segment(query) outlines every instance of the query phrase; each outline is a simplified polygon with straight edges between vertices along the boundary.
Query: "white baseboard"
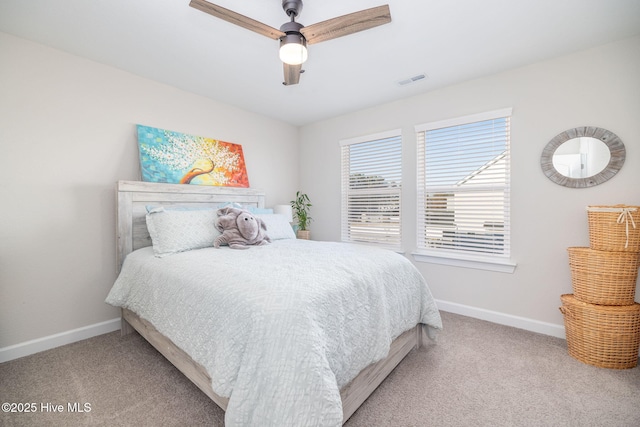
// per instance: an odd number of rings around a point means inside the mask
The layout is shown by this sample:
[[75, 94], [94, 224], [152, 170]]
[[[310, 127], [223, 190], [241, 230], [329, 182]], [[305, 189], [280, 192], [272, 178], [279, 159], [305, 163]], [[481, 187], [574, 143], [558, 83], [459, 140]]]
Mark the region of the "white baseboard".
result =
[[119, 330], [121, 327], [121, 318], [114, 319], [72, 330], [48, 336], [6, 347], [0, 349], [0, 363], [6, 362], [15, 359], [64, 345], [72, 343], [107, 333]]
[[564, 325], [561, 325], [538, 321], [533, 319], [526, 318], [488, 310], [440, 300], [436, 300], [436, 304], [440, 310], [488, 321], [499, 324], [515, 327], [521, 329], [565, 339], [566, 337]]
[[[0, 363], [12, 360], [64, 345], [76, 342], [96, 336], [120, 330], [121, 326], [121, 317], [69, 331], [6, 347], [0, 349]], [[563, 325], [554, 324], [479, 308], [440, 300], [435, 301], [440, 310], [483, 320], [560, 338], [566, 339], [565, 329]]]
[[[111, 320], [64, 332], [14, 345], [0, 348], [0, 363], [6, 362], [15, 359], [50, 349], [118, 330], [121, 326], [121, 318]], [[437, 305], [440, 310], [514, 327], [565, 339], [565, 330], [563, 325], [553, 324], [526, 318], [441, 300], [436, 300]]]

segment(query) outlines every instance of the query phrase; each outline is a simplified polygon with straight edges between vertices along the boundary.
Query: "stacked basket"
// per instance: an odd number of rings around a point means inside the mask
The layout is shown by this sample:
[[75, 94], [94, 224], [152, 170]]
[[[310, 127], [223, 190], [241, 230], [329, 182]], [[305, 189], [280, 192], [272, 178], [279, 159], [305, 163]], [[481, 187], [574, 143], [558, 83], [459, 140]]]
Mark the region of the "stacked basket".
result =
[[599, 367], [618, 369], [634, 368], [637, 364], [640, 341], [640, 304], [635, 303], [635, 292], [640, 260], [640, 219], [640, 206], [617, 205], [613, 206], [591, 206], [587, 207], [590, 247], [568, 247], [574, 294], [561, 295], [562, 305], [560, 309], [564, 316], [569, 354], [582, 362]]

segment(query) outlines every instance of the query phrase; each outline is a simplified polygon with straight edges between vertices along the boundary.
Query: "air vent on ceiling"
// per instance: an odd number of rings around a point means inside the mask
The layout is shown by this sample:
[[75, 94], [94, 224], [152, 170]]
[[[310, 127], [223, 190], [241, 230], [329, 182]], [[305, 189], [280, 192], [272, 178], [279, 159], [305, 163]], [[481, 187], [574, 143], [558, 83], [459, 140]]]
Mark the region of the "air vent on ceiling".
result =
[[414, 83], [418, 82], [427, 78], [426, 74], [422, 73], [409, 78], [404, 79], [397, 82], [398, 86], [403, 86]]

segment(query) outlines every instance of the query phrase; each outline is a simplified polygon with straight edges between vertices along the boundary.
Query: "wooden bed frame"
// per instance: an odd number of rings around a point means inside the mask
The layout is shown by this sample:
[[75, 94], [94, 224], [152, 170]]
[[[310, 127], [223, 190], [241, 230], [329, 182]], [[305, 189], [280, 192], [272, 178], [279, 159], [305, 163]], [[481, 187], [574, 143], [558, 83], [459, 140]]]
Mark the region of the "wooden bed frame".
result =
[[[151, 245], [151, 241], [146, 225], [145, 216], [147, 212], [146, 206], [167, 206], [218, 207], [221, 203], [234, 202], [247, 206], [264, 207], [265, 192], [255, 189], [139, 182], [131, 181], [118, 181], [117, 186], [117, 268], [119, 272], [125, 257], [134, 250]], [[348, 419], [414, 347], [422, 346], [424, 333], [428, 332], [426, 326], [419, 324], [405, 332], [392, 342], [389, 354], [386, 358], [366, 368], [341, 390], [343, 410], [343, 424]], [[211, 388], [211, 378], [204, 368], [166, 337], [159, 333], [153, 325], [127, 309], [122, 309], [122, 335], [136, 331], [148, 341], [178, 369], [219, 406], [225, 411], [229, 399], [218, 395]]]

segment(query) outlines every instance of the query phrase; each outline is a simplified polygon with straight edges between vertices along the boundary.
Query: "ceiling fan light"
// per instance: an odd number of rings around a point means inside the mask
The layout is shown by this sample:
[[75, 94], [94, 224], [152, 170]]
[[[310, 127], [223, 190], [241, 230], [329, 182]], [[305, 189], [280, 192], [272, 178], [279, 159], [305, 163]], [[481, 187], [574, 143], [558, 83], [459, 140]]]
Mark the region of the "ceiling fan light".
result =
[[297, 34], [288, 34], [281, 39], [279, 54], [280, 59], [285, 63], [292, 65], [298, 65], [304, 63], [308, 57], [305, 38]]

